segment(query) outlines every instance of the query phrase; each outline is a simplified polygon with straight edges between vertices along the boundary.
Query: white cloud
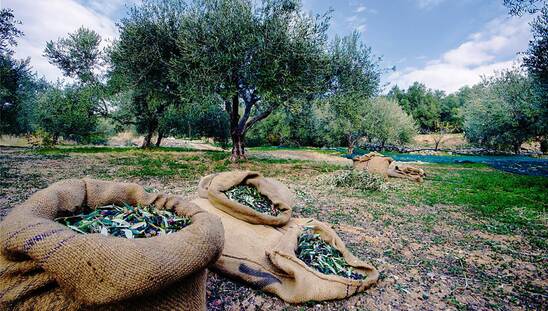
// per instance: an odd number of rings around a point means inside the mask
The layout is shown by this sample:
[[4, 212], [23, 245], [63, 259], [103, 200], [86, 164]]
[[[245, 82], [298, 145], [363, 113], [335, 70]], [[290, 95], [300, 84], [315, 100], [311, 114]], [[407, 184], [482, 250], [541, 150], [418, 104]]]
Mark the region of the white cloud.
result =
[[375, 9], [369, 8], [362, 4], [359, 4], [355, 7], [354, 12], [355, 13], [365, 13], [376, 14], [379, 12]]
[[367, 26], [366, 24], [366, 20], [363, 16], [354, 15], [347, 17], [345, 20], [351, 28], [358, 31], [359, 32], [365, 32]]
[[428, 9], [436, 6], [440, 4], [446, 0], [415, 0], [420, 9]]
[[[14, 9], [14, 16], [23, 23], [19, 26], [25, 35], [18, 40], [18, 45], [15, 51], [16, 57], [21, 58], [31, 57], [31, 65], [40, 75], [44, 75], [50, 81], [62, 77], [61, 72], [54, 66], [48, 63], [47, 59], [42, 55], [47, 41], [54, 40], [64, 36], [82, 26], [92, 29], [101, 35], [104, 42], [115, 38], [117, 34], [115, 23], [104, 14], [113, 8], [107, 5], [114, 5], [109, 1], [102, 1], [105, 5], [102, 13], [86, 7], [75, 0], [1, 0], [3, 7]], [[100, 5], [100, 0], [93, 0], [96, 6]]]
[[356, 28], [356, 30], [359, 32], [363, 32], [361, 33], [365, 32], [366, 28], [366, 24], [359, 24]]
[[489, 75], [496, 71], [510, 67], [520, 60], [518, 53], [526, 49], [530, 36], [528, 20], [523, 18], [511, 18], [505, 17], [496, 19], [487, 24], [482, 31], [470, 35], [468, 39], [457, 47], [444, 53], [438, 58], [427, 61], [425, 66], [421, 68], [410, 67], [391, 73], [387, 78], [392, 85], [396, 84], [405, 89], [417, 80], [431, 88], [444, 90], [449, 93], [457, 90], [464, 85], [472, 85], [480, 82], [482, 76]]

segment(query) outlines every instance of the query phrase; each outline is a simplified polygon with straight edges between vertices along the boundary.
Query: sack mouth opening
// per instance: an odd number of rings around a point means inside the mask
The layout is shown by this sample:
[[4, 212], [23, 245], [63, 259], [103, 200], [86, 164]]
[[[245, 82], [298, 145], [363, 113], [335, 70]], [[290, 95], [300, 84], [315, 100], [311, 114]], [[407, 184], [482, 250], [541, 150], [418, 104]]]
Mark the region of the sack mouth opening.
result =
[[[94, 206], [89, 205], [85, 202], [81, 205], [75, 207], [73, 211], [63, 210], [58, 210], [54, 217], [46, 220], [61, 226], [67, 230], [81, 236], [88, 236], [107, 238], [120, 238], [124, 240], [148, 240], [158, 238], [162, 239], [181, 233], [186, 229], [196, 224], [196, 220], [194, 216], [200, 212], [192, 213], [184, 208], [181, 208], [181, 204], [176, 204], [168, 208], [163, 208], [154, 203], [146, 204], [141, 204], [129, 200], [125, 201], [117, 201]], [[66, 218], [83, 218], [98, 210], [105, 210], [98, 218], [88, 220], [93, 223], [96, 220], [104, 221], [105, 219], [112, 223], [126, 223], [129, 225], [113, 226], [125, 233], [125, 229], [132, 232], [127, 234], [125, 236], [112, 234], [108, 229], [114, 227], [109, 227], [109, 225], [101, 222], [100, 226], [106, 230], [106, 234], [103, 232], [86, 232], [86, 230], [77, 230], [67, 222], [62, 222], [61, 219]], [[163, 216], [154, 214], [138, 221], [129, 222], [123, 217], [120, 219], [116, 218], [123, 213], [116, 214], [111, 210], [117, 208], [125, 208], [129, 207], [134, 208], [144, 209], [147, 214], [151, 209], [155, 211], [167, 211], [173, 214], [172, 216], [178, 217], [181, 219], [167, 219]], [[161, 228], [163, 223], [172, 225], [174, 224], [169, 222], [176, 222], [183, 220], [188, 222], [179, 228], [167, 228], [174, 231], [167, 233], [163, 232], [166, 228]], [[162, 224], [153, 224], [146, 220], [150, 217], [156, 218], [161, 216]], [[138, 235], [150, 228], [149, 236], [140, 236], [134, 237], [134, 235]], [[148, 227], [142, 230], [137, 230], [145, 225]], [[113, 219], [108, 219], [112, 214], [116, 215]], [[140, 227], [132, 227], [140, 223]], [[127, 215], [134, 214], [133, 210]], [[154, 235], [150, 233], [153, 229]]]
[[[351, 262], [355, 260], [354, 258], [349, 258], [345, 252], [337, 245], [328, 239], [325, 238], [328, 236], [327, 232], [318, 225], [310, 224], [312, 225], [305, 225], [299, 226], [299, 230], [296, 236], [297, 242], [293, 251], [296, 259], [307, 269], [315, 274], [329, 278], [333, 278], [350, 282], [354, 285], [362, 285], [371, 281], [375, 277], [367, 272], [373, 270], [369, 267], [357, 266]], [[298, 239], [306, 230], [310, 230], [314, 234], [319, 234], [322, 241], [336, 249], [340, 253], [342, 258], [345, 260], [346, 264], [352, 268], [352, 272], [356, 272], [364, 278], [360, 279], [356, 279], [333, 273], [324, 273], [309, 265], [298, 257], [297, 250], [299, 246]]]

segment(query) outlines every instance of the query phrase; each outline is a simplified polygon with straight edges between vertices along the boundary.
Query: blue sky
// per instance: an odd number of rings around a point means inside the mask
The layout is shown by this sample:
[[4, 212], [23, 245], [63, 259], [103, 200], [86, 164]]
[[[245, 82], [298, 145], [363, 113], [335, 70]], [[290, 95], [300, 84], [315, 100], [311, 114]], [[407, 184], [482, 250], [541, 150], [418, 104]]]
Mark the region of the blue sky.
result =
[[[383, 81], [391, 86], [396, 84], [405, 88], [415, 81], [419, 81], [432, 88], [453, 92], [465, 85], [471, 85], [480, 81], [482, 75], [488, 75], [495, 71], [513, 66], [519, 58], [517, 53], [526, 49], [530, 36], [528, 23], [531, 17], [509, 17], [500, 0], [313, 0], [303, 0], [303, 7], [306, 12], [321, 13], [333, 8], [330, 36], [346, 35], [357, 29], [361, 33], [362, 39], [377, 55], [383, 58], [382, 66], [386, 68], [396, 66], [396, 71], [384, 74]], [[18, 19], [24, 23], [21, 27], [25, 34], [16, 50], [17, 57], [31, 57], [31, 62], [36, 71], [50, 80], [55, 80], [61, 76], [59, 71], [47, 62], [41, 55], [46, 41], [55, 39], [83, 25], [99, 32], [108, 41], [117, 37], [115, 22], [124, 15], [126, 5], [139, 0], [124, 1], [120, 0], [0, 0], [0, 6], [13, 8]]]

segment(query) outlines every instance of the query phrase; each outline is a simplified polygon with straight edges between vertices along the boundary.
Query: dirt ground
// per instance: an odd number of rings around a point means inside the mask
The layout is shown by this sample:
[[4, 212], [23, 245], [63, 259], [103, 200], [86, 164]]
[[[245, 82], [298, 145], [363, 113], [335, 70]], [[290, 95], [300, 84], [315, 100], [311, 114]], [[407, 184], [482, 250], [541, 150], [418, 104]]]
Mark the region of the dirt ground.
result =
[[266, 158], [287, 159], [296, 160], [311, 161], [324, 162], [334, 164], [338, 164], [348, 166], [352, 166], [352, 160], [341, 157], [340, 156], [327, 154], [304, 150], [288, 150], [280, 149], [282, 150], [268, 151], [250, 151], [249, 154], [260, 158]]
[[[256, 169], [287, 184], [297, 197], [295, 216], [313, 217], [332, 224], [343, 240], [356, 256], [369, 261], [379, 269], [381, 276], [377, 285], [362, 293], [341, 301], [312, 302], [301, 305], [289, 305], [276, 297], [251, 288], [240, 282], [228, 279], [214, 271], [210, 273], [208, 281], [208, 310], [459, 310], [546, 310], [548, 306], [548, 255], [534, 246], [519, 233], [497, 234], [485, 229], [485, 220], [476, 218], [459, 206], [415, 204], [412, 199], [401, 196], [409, 188], [428, 187], [430, 180], [421, 185], [402, 180], [391, 181], [391, 188], [399, 190], [375, 196], [349, 189], [330, 189], [315, 183], [316, 177], [322, 174], [325, 167], [304, 162], [290, 162], [254, 161], [248, 164], [227, 164], [229, 169]], [[125, 165], [121, 158], [139, 157], [139, 155], [106, 153], [41, 155], [16, 148], [1, 147], [0, 156], [0, 220], [13, 207], [26, 199], [33, 193], [60, 179], [87, 177], [136, 182], [142, 185], [189, 198], [196, 198], [197, 175], [150, 176], [129, 174], [133, 168]], [[204, 167], [200, 174], [210, 173], [216, 170], [202, 152], [158, 154], [150, 156], [182, 162], [202, 163]], [[290, 152], [287, 156], [308, 159], [310, 155]], [[327, 155], [316, 155], [322, 159]]]

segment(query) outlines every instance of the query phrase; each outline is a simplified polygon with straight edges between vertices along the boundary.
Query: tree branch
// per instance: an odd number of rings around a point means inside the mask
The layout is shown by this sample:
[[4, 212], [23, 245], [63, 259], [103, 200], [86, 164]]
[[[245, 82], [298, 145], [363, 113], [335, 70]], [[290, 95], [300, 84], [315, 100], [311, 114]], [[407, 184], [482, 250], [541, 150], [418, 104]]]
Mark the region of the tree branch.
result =
[[279, 105], [280, 107], [280, 102], [276, 102], [278, 103], [274, 103], [271, 105], [264, 111], [250, 120], [246, 123], [243, 131], [244, 133], [258, 122], [264, 119], [270, 115]]

